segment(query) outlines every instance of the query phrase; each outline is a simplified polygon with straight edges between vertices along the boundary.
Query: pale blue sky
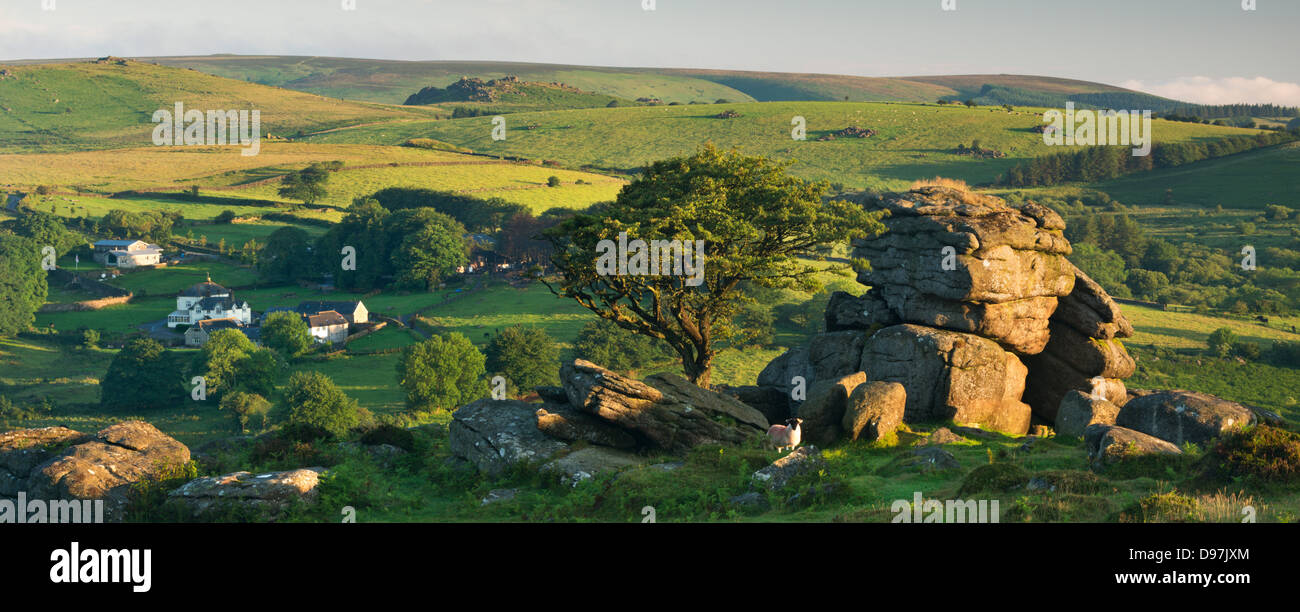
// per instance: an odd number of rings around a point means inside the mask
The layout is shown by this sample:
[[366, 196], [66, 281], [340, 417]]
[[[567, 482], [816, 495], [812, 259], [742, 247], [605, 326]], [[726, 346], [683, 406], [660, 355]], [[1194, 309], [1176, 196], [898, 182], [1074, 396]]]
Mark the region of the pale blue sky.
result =
[[55, 11], [42, 10], [42, 0], [0, 0], [0, 59], [118, 56], [195, 55], [218, 53], [317, 55], [417, 60], [506, 60], [616, 66], [691, 67], [892, 76], [923, 74], [1008, 73], [1050, 75], [1125, 85], [1178, 97], [1260, 97], [1300, 105], [1300, 0], [1256, 0], [1256, 11], [1242, 11], [1242, 0], [955, 0], [956, 11], [943, 11], [939, 0], [654, 0], [655, 11], [643, 11], [643, 0], [355, 0], [356, 11], [345, 11], [341, 0], [53, 0]]

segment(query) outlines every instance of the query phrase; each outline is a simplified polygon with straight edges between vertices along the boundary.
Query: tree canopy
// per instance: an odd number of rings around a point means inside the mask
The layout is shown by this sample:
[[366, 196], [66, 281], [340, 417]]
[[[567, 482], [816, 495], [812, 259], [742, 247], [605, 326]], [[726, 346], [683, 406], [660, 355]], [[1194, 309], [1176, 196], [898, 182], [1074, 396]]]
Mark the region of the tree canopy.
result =
[[31, 239], [19, 236], [0, 235], [0, 304], [0, 337], [15, 335], [28, 329], [34, 323], [36, 311], [44, 304], [48, 294], [47, 272], [41, 267], [41, 245]]

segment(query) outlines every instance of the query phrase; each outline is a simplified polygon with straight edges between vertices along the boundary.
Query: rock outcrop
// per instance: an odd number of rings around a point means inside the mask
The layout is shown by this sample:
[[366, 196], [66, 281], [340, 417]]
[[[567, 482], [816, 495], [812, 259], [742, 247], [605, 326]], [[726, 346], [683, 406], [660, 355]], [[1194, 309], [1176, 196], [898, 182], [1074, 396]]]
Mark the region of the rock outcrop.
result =
[[169, 493], [169, 498], [180, 502], [190, 513], [193, 518], [211, 517], [215, 513], [232, 513], [252, 519], [274, 520], [285, 510], [296, 504], [313, 504], [319, 496], [319, 475], [324, 472], [324, 468], [309, 468], [255, 475], [244, 471], [219, 476], [198, 478]]
[[21, 430], [0, 434], [0, 497], [14, 497], [20, 491], [25, 492], [28, 499], [60, 500], [104, 500], [104, 521], [120, 521], [127, 504], [130, 485], [163, 474], [167, 469], [188, 463], [191, 458], [188, 447], [143, 421], [126, 421], [108, 427], [92, 435], [61, 427]]
[[1019, 400], [1024, 388], [1026, 368], [1015, 355], [1005, 350], [996, 342], [979, 336], [910, 324], [905, 324], [880, 330], [867, 341], [861, 366], [868, 380], [897, 382], [902, 385], [906, 393], [905, 419], [909, 422], [940, 421], [949, 420], [1018, 435], [1027, 433], [1030, 422], [1030, 407]]
[[1257, 420], [1254, 412], [1238, 403], [1222, 399], [1212, 395], [1178, 390], [1155, 392], [1129, 401], [1120, 410], [1115, 424], [1156, 437], [1178, 446], [1185, 443], [1202, 444], [1231, 431], [1255, 424]]
[[1084, 435], [1084, 443], [1095, 470], [1101, 470], [1111, 465], [1131, 459], [1152, 455], [1182, 455], [1181, 449], [1166, 441], [1147, 434], [1120, 426], [1097, 424], [1086, 427]]
[[1017, 210], [998, 198], [947, 187], [923, 187], [912, 191], [863, 200], [865, 206], [890, 212], [884, 221], [889, 230], [879, 236], [855, 240], [853, 256], [870, 260], [871, 267], [859, 273], [858, 281], [872, 287], [869, 302], [884, 302], [901, 321], [980, 335], [995, 340], [1018, 353], [1031, 354], [1041, 351], [1049, 338], [1047, 323], [1056, 307], [1056, 298], [1070, 294], [1074, 281], [1073, 269], [1066, 257], [1072, 250], [1063, 235], [1064, 221], [1050, 209], [1031, 203]]
[[906, 400], [906, 390], [901, 384], [894, 382], [873, 381], [869, 383], [859, 385], [851, 392], [842, 421], [842, 428], [851, 440], [877, 441], [895, 433], [902, 424], [905, 412]]
[[1109, 401], [1096, 398], [1079, 391], [1070, 391], [1063, 399], [1057, 413], [1055, 424], [1056, 434], [1061, 437], [1067, 437], [1078, 438], [1083, 436], [1086, 428], [1093, 424], [1114, 425], [1118, 414], [1119, 408]]
[[457, 409], [449, 427], [449, 446], [453, 455], [469, 461], [483, 473], [498, 474], [513, 465], [521, 463], [541, 463], [569, 447], [566, 443], [546, 435], [538, 428], [537, 405], [520, 401], [483, 399]]

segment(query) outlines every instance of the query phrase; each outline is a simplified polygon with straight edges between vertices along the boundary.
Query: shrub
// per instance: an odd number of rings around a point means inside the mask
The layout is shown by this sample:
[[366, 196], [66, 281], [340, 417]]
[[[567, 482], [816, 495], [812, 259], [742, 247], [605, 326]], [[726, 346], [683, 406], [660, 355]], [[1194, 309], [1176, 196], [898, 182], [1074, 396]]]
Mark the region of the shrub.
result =
[[[356, 401], [345, 394], [326, 376], [318, 372], [295, 372], [290, 378], [284, 398], [283, 422], [291, 428], [299, 428], [300, 433], [318, 429], [334, 437], [341, 437], [360, 423], [361, 418]], [[302, 430], [303, 425], [310, 429]]]
[[1210, 466], [1211, 471], [1220, 476], [1235, 477], [1249, 477], [1268, 482], [1294, 482], [1300, 478], [1300, 434], [1268, 425], [1259, 425], [1249, 429], [1232, 433], [1222, 438], [1207, 457], [1215, 462]]
[[224, 396], [219, 405], [221, 410], [230, 412], [233, 416], [241, 433], [247, 431], [250, 423], [255, 424], [259, 431], [266, 429], [268, 416], [271, 408], [270, 402], [260, 395], [252, 393], [240, 392], [234, 392]]
[[360, 439], [362, 444], [370, 446], [388, 444], [409, 452], [414, 450], [415, 438], [411, 431], [394, 425], [384, 424], [376, 427], [365, 432]]
[[561, 180], [556, 176], [553, 175], [548, 177], [547, 182], [548, 187], [557, 187], [561, 185]]
[[554, 384], [558, 381], [557, 374], [559, 355], [555, 340], [543, 328], [512, 326], [502, 331], [492, 338], [485, 350], [485, 366], [487, 372], [504, 374], [514, 385], [522, 389], [531, 389], [538, 386]]
[[1220, 328], [1213, 331], [1207, 339], [1207, 346], [1210, 353], [1219, 357], [1225, 357], [1232, 351], [1233, 347], [1237, 340], [1237, 335], [1230, 328]]

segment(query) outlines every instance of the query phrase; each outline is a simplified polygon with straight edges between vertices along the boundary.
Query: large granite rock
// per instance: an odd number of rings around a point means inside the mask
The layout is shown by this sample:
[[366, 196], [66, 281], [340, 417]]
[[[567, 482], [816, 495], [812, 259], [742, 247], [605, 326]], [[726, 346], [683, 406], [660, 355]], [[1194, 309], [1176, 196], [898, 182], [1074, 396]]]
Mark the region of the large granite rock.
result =
[[649, 447], [679, 454], [702, 444], [738, 445], [753, 437], [761, 437], [769, 424], [761, 412], [727, 395], [703, 389], [676, 375], [655, 375], [643, 382], [628, 378], [586, 361], [577, 360], [563, 364], [560, 374], [561, 381], [571, 405], [626, 430]]
[[561, 482], [573, 486], [601, 474], [615, 472], [631, 466], [643, 463], [644, 459], [634, 454], [611, 448], [592, 446], [579, 449], [552, 460], [541, 466], [540, 471], [554, 473], [560, 475]]
[[827, 332], [851, 330], [860, 330], [870, 332], [902, 322], [878, 294], [869, 291], [861, 296], [857, 297], [843, 291], [835, 291], [830, 297], [825, 315]]
[[630, 449], [636, 446], [636, 439], [627, 432], [590, 414], [578, 411], [567, 405], [548, 404], [544, 407], [536, 410], [538, 428], [544, 433], [563, 442], [573, 442], [584, 441], [592, 444], [622, 449]]
[[1095, 398], [1080, 391], [1071, 391], [1064, 398], [1058, 411], [1055, 423], [1056, 434], [1061, 437], [1069, 437], [1078, 438], [1083, 436], [1086, 428], [1093, 424], [1114, 425], [1120, 409], [1112, 403], [1104, 399]]
[[489, 474], [497, 474], [516, 464], [525, 463], [541, 463], [569, 446], [565, 443], [543, 433], [538, 426], [537, 410], [539, 405], [513, 400], [482, 399], [457, 409], [454, 413], [449, 429], [449, 446], [453, 455], [469, 461], [480, 471]]
[[266, 473], [255, 475], [246, 471], [237, 472], [220, 476], [198, 478], [169, 493], [169, 498], [179, 501], [190, 513], [193, 518], [211, 517], [213, 513], [233, 513], [244, 518], [274, 520], [285, 510], [298, 503], [309, 505], [315, 502], [319, 496], [319, 475], [324, 472], [324, 468], [314, 467], [287, 471]]
[[770, 424], [782, 423], [791, 417], [791, 401], [790, 394], [785, 390], [773, 387], [750, 386], [730, 387], [722, 385], [715, 387], [718, 391], [734, 397], [743, 403], [758, 410]]
[[809, 387], [807, 399], [799, 406], [796, 414], [801, 420], [801, 439], [813, 444], [825, 446], [835, 443], [843, 434], [842, 424], [849, 397], [857, 386], [867, 381], [866, 375], [860, 371], [849, 375], [830, 380], [817, 381]]
[[1120, 426], [1097, 424], [1086, 427], [1084, 434], [1084, 444], [1094, 468], [1098, 470], [1123, 461], [1146, 456], [1163, 454], [1172, 455], [1182, 454], [1181, 449], [1166, 441], [1144, 433]]
[[1184, 443], [1202, 444], [1231, 431], [1255, 424], [1257, 420], [1254, 412], [1240, 404], [1207, 394], [1177, 390], [1156, 392], [1131, 400], [1120, 409], [1116, 422], [1119, 426], [1130, 428], [1180, 446]]
[[808, 356], [812, 377], [809, 382], [835, 379], [859, 371], [862, 351], [868, 335], [860, 331], [852, 330], [817, 334], [809, 341]]
[[61, 427], [21, 430], [0, 435], [0, 497], [13, 497], [22, 490], [28, 499], [61, 500], [104, 500], [104, 520], [111, 522], [121, 521], [128, 502], [128, 492], [132, 484], [162, 475], [172, 468], [188, 463], [191, 458], [189, 448], [144, 421], [126, 421], [108, 427], [92, 435]]
[[751, 478], [754, 485], [771, 490], [777, 490], [785, 487], [797, 476], [818, 470], [825, 465], [820, 452], [816, 446], [803, 446], [755, 472]]
[[899, 382], [906, 391], [905, 421], [909, 422], [946, 421], [977, 425], [1015, 435], [1024, 435], [1029, 429], [1030, 407], [1021, 402], [1026, 370], [1018, 358], [994, 341], [974, 335], [909, 324], [904, 324], [880, 330], [869, 339], [864, 350], [862, 368], [869, 380]]
[[1133, 374], [1136, 364], [1119, 339], [1090, 338], [1064, 323], [1054, 320], [1050, 324], [1051, 339], [1040, 354], [1025, 356], [1024, 361], [1029, 370], [1024, 398], [1043, 419], [1054, 423], [1061, 402], [1068, 392], [1077, 390], [1103, 398], [1117, 405], [1123, 405], [1127, 400], [1127, 392], [1123, 380]]
[[1056, 299], [1072, 292], [1075, 272], [1065, 256], [1072, 251], [1062, 232], [1065, 223], [1052, 210], [1030, 203], [1017, 210], [998, 198], [946, 187], [923, 187], [906, 193], [862, 198], [865, 207], [890, 211], [884, 222], [889, 230], [882, 235], [853, 241], [854, 257], [867, 258], [872, 265], [861, 272], [857, 280], [872, 287], [873, 298], [883, 301], [902, 321], [983, 335], [1023, 354], [1041, 351], [1047, 340], [1047, 323], [1056, 306]]
[[842, 428], [852, 440], [878, 441], [896, 432], [903, 422], [906, 404], [906, 392], [904, 387], [896, 382], [871, 381], [857, 386], [850, 394], [842, 421]]
[[1074, 287], [1070, 294], [1059, 299], [1058, 306], [1053, 318], [1090, 338], [1107, 339], [1132, 337], [1134, 331], [1132, 325], [1122, 313], [1118, 305], [1103, 288], [1075, 266], [1071, 265], [1075, 276]]

